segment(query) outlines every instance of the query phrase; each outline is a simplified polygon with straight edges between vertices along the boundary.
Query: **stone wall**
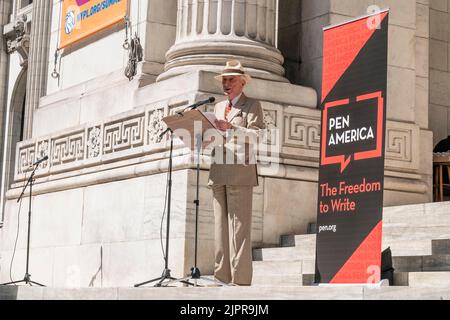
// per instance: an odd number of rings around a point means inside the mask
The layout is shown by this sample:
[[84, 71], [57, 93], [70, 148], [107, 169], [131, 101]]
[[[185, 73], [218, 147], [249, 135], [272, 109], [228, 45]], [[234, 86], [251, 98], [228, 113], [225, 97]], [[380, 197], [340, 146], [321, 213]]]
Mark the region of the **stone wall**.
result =
[[[57, 70], [60, 74], [60, 79], [54, 79], [50, 76], [54, 68], [54, 54], [59, 39], [60, 25], [60, 0], [54, 0], [51, 32], [51, 43], [49, 55], [48, 94], [80, 84], [89, 80], [107, 75], [115, 71], [120, 73], [126, 79], [123, 72], [128, 60], [128, 52], [122, 48], [125, 38], [125, 20], [115, 26], [69, 46], [61, 51], [62, 55], [57, 65]], [[140, 78], [141, 86], [155, 81], [156, 77], [162, 72], [166, 53], [175, 40], [177, 5], [177, 0], [129, 0], [129, 17], [131, 24], [130, 32], [139, 36], [144, 50], [144, 60], [139, 69], [137, 78]]]
[[286, 74], [285, 76], [292, 84], [302, 84], [300, 72], [300, 68], [302, 61], [302, 43], [301, 39], [302, 35], [302, 4], [303, 0], [284, 0], [279, 1], [278, 36], [278, 48], [284, 56], [284, 66]]
[[429, 57], [430, 69], [430, 104], [429, 108], [430, 126], [434, 133], [433, 142], [434, 146], [441, 140], [450, 135], [450, 1], [442, 0], [430, 0], [430, 53]]
[[156, 78], [163, 70], [166, 52], [175, 41], [177, 4], [176, 0], [129, 1], [129, 16], [131, 23], [131, 28], [129, 32], [137, 33], [140, 38], [143, 49], [143, 61], [138, 64], [137, 74], [131, 83], [123, 74], [128, 62], [128, 52], [122, 48], [125, 38], [125, 22], [120, 23], [113, 27], [71, 45], [61, 50], [55, 70], [61, 75], [56, 79], [51, 77], [55, 64], [54, 54], [59, 40], [60, 24], [60, 1], [54, 0], [51, 30], [51, 40], [48, 63], [47, 95], [41, 99], [39, 107], [34, 113], [32, 137], [39, 136], [91, 121], [94, 121], [129, 110], [133, 108], [132, 96], [137, 88], [154, 82]]
[[323, 33], [322, 28], [330, 24], [330, 0], [317, 1], [309, 0], [302, 0], [301, 17], [301, 27], [302, 31], [301, 44], [301, 84], [307, 86], [313, 87], [317, 92], [321, 93], [323, 54]]
[[[30, 271], [33, 280], [54, 287], [130, 287], [136, 283], [160, 276], [164, 266], [164, 262], [160, 247], [160, 228], [164, 202], [166, 174], [160, 174], [146, 177], [138, 177], [123, 181], [96, 185], [35, 196], [32, 203], [33, 213], [32, 217], [31, 240]], [[25, 271], [27, 211], [29, 198], [25, 197], [21, 203], [21, 214], [18, 216], [20, 205], [15, 200], [7, 202], [6, 207], [5, 227], [0, 234], [2, 248], [0, 264], [0, 282], [9, 281], [9, 272], [17, 228], [17, 218], [20, 217], [20, 235], [15, 256], [12, 275], [13, 279], [22, 279]], [[181, 276], [188, 270], [191, 251], [185, 251], [185, 220], [187, 171], [174, 172], [173, 178], [174, 184], [171, 215], [170, 265], [174, 275]], [[165, 237], [165, 223], [162, 230]]]

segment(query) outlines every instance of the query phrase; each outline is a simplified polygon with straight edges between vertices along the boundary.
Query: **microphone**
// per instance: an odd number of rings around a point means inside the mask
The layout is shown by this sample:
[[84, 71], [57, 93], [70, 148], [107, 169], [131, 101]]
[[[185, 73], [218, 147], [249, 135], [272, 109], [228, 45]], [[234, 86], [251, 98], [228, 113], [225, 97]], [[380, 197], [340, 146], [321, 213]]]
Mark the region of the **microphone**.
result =
[[194, 110], [203, 105], [209, 103], [214, 103], [215, 101], [215, 97], [209, 97], [208, 99], [201, 101], [198, 102], [188, 107], [188, 108], [191, 107], [191, 110]]
[[42, 158], [33, 163], [33, 165], [37, 165], [40, 164], [40, 163], [45, 161], [48, 160], [48, 155], [47, 155]]
[[189, 109], [192, 110], [194, 110], [203, 105], [209, 103], [214, 103], [215, 101], [215, 97], [209, 97], [208, 99], [200, 101], [191, 105], [187, 107], [181, 111], [177, 112], [178, 115], [182, 116], [182, 113]]

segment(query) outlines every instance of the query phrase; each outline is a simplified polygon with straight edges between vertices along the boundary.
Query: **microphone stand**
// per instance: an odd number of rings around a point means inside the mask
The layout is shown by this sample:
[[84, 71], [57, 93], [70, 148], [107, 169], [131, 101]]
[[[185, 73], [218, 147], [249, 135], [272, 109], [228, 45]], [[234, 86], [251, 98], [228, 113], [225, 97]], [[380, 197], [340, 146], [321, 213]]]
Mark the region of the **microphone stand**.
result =
[[38, 286], [45, 287], [45, 285], [35, 282], [31, 280], [31, 276], [29, 273], [29, 262], [30, 244], [30, 240], [31, 218], [31, 211], [32, 189], [35, 172], [37, 169], [41, 161], [38, 161], [35, 165], [33, 170], [17, 201], [18, 203], [22, 198], [28, 185], [30, 185], [29, 198], [28, 224], [27, 241], [26, 265], [26, 270], [25, 275], [23, 280], [15, 281], [10, 282], [1, 284], [0, 285], [10, 285], [24, 282], [32, 287], [33, 284]]
[[[168, 267], [169, 249], [169, 238], [170, 224], [171, 202], [172, 178], [172, 170], [173, 138], [173, 131], [169, 128], [159, 135], [161, 139], [167, 132], [170, 132], [170, 144], [169, 167], [168, 190], [168, 205], [167, 212], [166, 235], [166, 247], [164, 261], [165, 259], [165, 266], [161, 276], [157, 278], [134, 285], [134, 287], [138, 287], [154, 282], [159, 281], [153, 286], [158, 287], [167, 286], [168, 284], [178, 280], [171, 276], [171, 271]], [[193, 285], [186, 281], [180, 280], [180, 282], [189, 285]], [[169, 283], [163, 283], [168, 279]]]
[[194, 286], [197, 287], [198, 280], [203, 280], [214, 283], [221, 286], [230, 286], [216, 279], [212, 279], [201, 276], [201, 272], [197, 265], [198, 249], [198, 222], [200, 200], [199, 199], [199, 193], [200, 159], [200, 151], [202, 146], [203, 140], [203, 135], [200, 133], [196, 135], [196, 150], [197, 154], [196, 177], [196, 199], [194, 200], [195, 206], [195, 228], [194, 261], [194, 265], [191, 269], [191, 274], [187, 277], [180, 280], [181, 281], [187, 281], [192, 279], [194, 282]]
[[[195, 224], [194, 265], [191, 269], [191, 274], [187, 277], [169, 282], [169, 283], [176, 282], [180, 282], [195, 286], [196, 288], [198, 280], [203, 280], [214, 283], [221, 286], [229, 286], [229, 285], [215, 279], [206, 278], [201, 276], [201, 272], [197, 265], [198, 249], [198, 240], [199, 208], [200, 202], [199, 197], [199, 193], [200, 165], [200, 152], [202, 147], [203, 141], [203, 133], [199, 133], [195, 135], [195, 145], [197, 158], [196, 171], [196, 199], [194, 200], [195, 208]], [[200, 102], [193, 106], [187, 107], [193, 110], [204, 104], [208, 102], [214, 102], [215, 99], [212, 96], [208, 101], [204, 101]], [[188, 281], [192, 279], [194, 282], [194, 284]], [[180, 116], [183, 116], [183, 112], [181, 112]]]
[[[191, 275], [181, 279], [177, 279], [170, 277], [170, 270], [167, 269], [167, 254], [168, 250], [166, 250], [166, 267], [163, 273], [162, 277], [145, 282], [141, 284], [135, 285], [135, 287], [162, 279], [156, 286], [161, 286], [163, 281], [167, 279], [170, 280], [164, 285], [166, 286], [175, 282], [180, 282], [189, 285], [197, 286], [197, 280], [201, 279], [221, 285], [228, 286], [228, 284], [223, 283], [215, 279], [206, 278], [201, 276], [201, 272], [197, 265], [198, 247], [198, 213], [200, 201], [199, 198], [199, 185], [200, 163], [200, 151], [202, 146], [203, 136], [202, 134], [196, 134], [196, 140], [197, 162], [196, 171], [197, 177], [196, 186], [195, 213], [195, 232], [194, 265], [191, 269]], [[173, 136], [173, 132], [169, 127], [162, 135], [169, 131], [171, 132], [171, 146], [169, 166], [169, 199], [168, 220], [167, 231], [168, 229], [170, 212], [170, 192], [171, 182], [172, 160]], [[194, 110], [206, 103], [211, 103], [215, 101], [215, 97], [210, 97], [208, 100], [202, 101], [193, 105], [189, 106], [182, 111], [177, 113], [179, 116], [183, 116], [184, 111], [188, 109]], [[168, 248], [168, 230], [166, 234], [166, 248]], [[194, 284], [188, 281], [191, 279], [194, 280]]]

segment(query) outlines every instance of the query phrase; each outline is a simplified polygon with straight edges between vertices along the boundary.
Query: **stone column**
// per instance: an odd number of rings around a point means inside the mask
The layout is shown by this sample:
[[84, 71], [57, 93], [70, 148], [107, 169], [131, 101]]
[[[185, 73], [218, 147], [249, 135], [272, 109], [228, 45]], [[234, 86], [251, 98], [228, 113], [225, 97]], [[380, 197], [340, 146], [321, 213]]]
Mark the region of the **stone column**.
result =
[[8, 80], [7, 82], [8, 76], [7, 72], [8, 66], [8, 56], [6, 48], [6, 42], [3, 38], [3, 27], [8, 24], [9, 18], [10, 13], [11, 15], [12, 0], [6, 0], [0, 2], [0, 39], [1, 37], [0, 46], [0, 98], [1, 112], [5, 112], [4, 111], [6, 104], [6, 90], [8, 87]]
[[[6, 0], [4, 1], [0, 1], [0, 116], [0, 150], [4, 150], [4, 142], [5, 138], [4, 135], [6, 132], [5, 127], [7, 111], [7, 105], [8, 71], [8, 56], [6, 46], [6, 42], [3, 36], [4, 25], [8, 23], [12, 7], [12, 0]], [[3, 165], [4, 157], [0, 157], [0, 177], [3, 177]], [[2, 227], [3, 221], [3, 213], [0, 216], [0, 227]], [[4, 213], [3, 207], [4, 206], [0, 206], [1, 209]], [[3, 193], [1, 193], [0, 196], [3, 199]], [[0, 204], [1, 202], [3, 205], [3, 200], [0, 200]]]
[[279, 50], [275, 49], [276, 33], [276, 0], [178, 0], [177, 34], [176, 43], [168, 52], [166, 56], [165, 72], [158, 79], [159, 81], [165, 79], [191, 71], [202, 70], [217, 72], [223, 69], [227, 59], [239, 59], [244, 65], [252, 76], [259, 78], [287, 82], [284, 77], [283, 58]]
[[33, 4], [32, 23], [30, 37], [30, 48], [27, 79], [26, 99], [25, 112], [25, 119], [24, 138], [31, 138], [32, 132], [33, 112], [39, 105], [39, 99], [45, 95], [47, 80], [49, 41], [50, 40], [51, 14], [53, 5], [53, 1], [43, 0], [35, 0]]
[[[8, 59], [7, 51], [6, 46], [6, 42], [3, 37], [3, 32], [4, 26], [9, 22], [9, 16], [11, 12], [12, 4], [12, 0], [6, 0], [4, 1], [0, 1], [0, 112], [2, 115], [1, 119], [3, 119], [7, 103], [6, 98], [7, 89]], [[0, 124], [0, 129], [4, 129], [1, 123]], [[3, 132], [3, 130], [0, 131]]]
[[0, 125], [0, 144], [3, 144], [3, 140], [4, 127], [7, 103], [8, 71], [8, 57], [6, 45], [6, 41], [3, 35], [4, 26], [9, 23], [9, 16], [11, 12], [12, 6], [12, 0], [7, 0], [5, 1], [0, 1], [0, 112], [1, 116]]

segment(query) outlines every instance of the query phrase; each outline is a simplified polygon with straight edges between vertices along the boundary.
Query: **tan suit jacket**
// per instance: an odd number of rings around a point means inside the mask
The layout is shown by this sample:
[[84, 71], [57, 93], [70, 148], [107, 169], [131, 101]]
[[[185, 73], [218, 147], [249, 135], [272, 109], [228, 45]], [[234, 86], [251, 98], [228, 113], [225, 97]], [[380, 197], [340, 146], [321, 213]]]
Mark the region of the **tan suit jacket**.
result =
[[[248, 144], [245, 151], [236, 146], [236, 142], [244, 135], [256, 137], [259, 135], [261, 129], [265, 128], [263, 112], [259, 101], [249, 98], [244, 93], [228, 115], [226, 120], [232, 124], [234, 135], [224, 146], [215, 148], [212, 156], [213, 162], [211, 166], [209, 180], [209, 185], [247, 186], [258, 186], [256, 159], [254, 152], [249, 153]], [[225, 152], [232, 149], [236, 153], [245, 154], [245, 160], [244, 164], [236, 164], [243, 162], [234, 162], [235, 164], [221, 164], [214, 163], [215, 154], [221, 152], [226, 160]], [[225, 110], [229, 100], [225, 100], [215, 105], [215, 115], [220, 120], [225, 120]], [[253, 142], [257, 142], [257, 139], [252, 139]]]

